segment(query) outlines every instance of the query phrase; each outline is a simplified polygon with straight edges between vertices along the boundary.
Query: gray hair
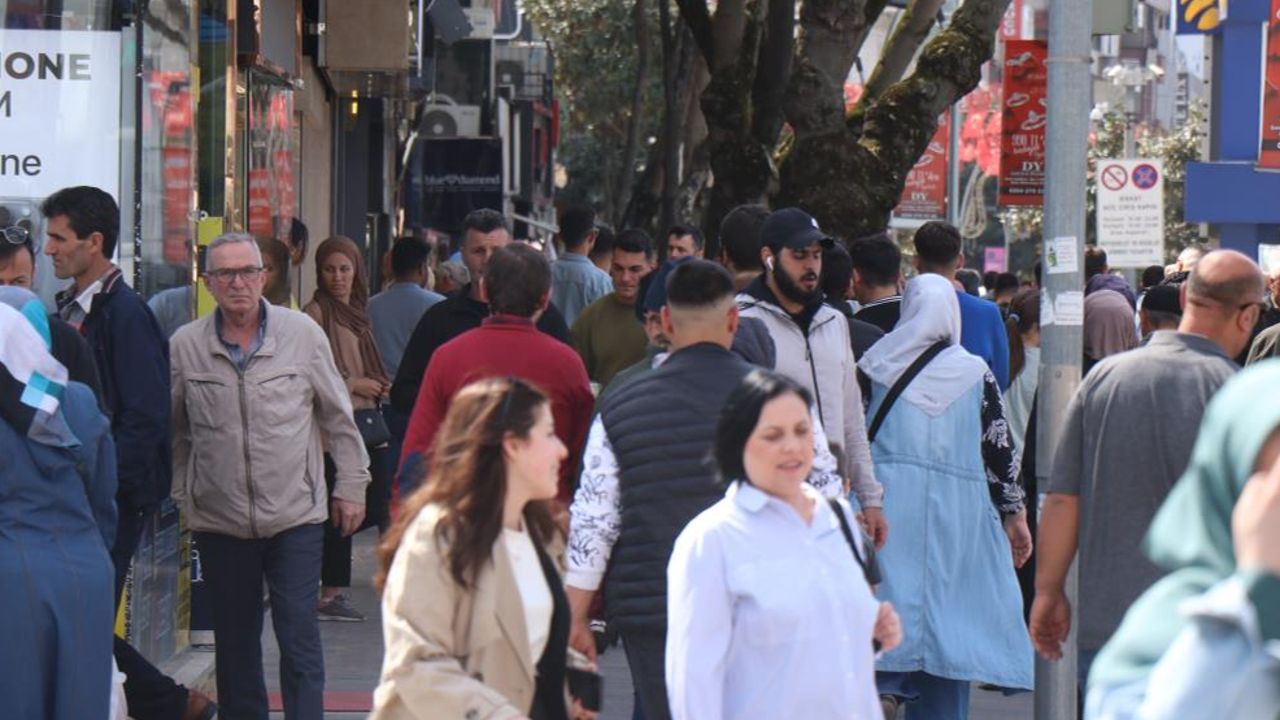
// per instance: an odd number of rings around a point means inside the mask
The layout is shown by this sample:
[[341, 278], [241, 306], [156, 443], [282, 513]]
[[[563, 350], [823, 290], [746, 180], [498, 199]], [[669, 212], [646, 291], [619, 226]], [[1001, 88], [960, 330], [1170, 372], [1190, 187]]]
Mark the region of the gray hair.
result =
[[447, 278], [456, 286], [462, 286], [471, 282], [470, 274], [468, 269], [462, 262], [454, 260], [444, 262], [440, 266], [440, 271], [441, 275]]
[[254, 256], [259, 267], [263, 265], [262, 255], [255, 238], [249, 233], [225, 233], [215, 238], [206, 248], [203, 268], [206, 273], [212, 270], [212, 259], [213, 251], [220, 247], [236, 244], [245, 244], [251, 247]]

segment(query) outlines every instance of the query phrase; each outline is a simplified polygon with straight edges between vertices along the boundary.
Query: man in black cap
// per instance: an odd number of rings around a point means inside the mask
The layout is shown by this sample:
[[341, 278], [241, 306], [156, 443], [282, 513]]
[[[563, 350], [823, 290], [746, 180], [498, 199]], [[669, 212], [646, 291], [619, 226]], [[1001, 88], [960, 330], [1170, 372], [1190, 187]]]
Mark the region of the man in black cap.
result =
[[855, 494], [868, 527], [878, 547], [884, 543], [888, 530], [881, 510], [883, 490], [874, 473], [864, 423], [863, 408], [848, 323], [842, 314], [824, 303], [821, 281], [824, 249], [833, 246], [833, 239], [821, 231], [816, 220], [798, 207], [774, 211], [763, 224], [760, 234], [764, 273], [736, 297], [741, 317], [763, 320], [774, 341], [776, 358], [772, 368], [806, 387], [815, 397], [822, 424], [831, 439], [841, 446]]
[[1141, 336], [1145, 340], [1158, 330], [1176, 330], [1182, 318], [1182, 310], [1179, 297], [1179, 285], [1157, 285], [1148, 289], [1140, 300], [1140, 322]]

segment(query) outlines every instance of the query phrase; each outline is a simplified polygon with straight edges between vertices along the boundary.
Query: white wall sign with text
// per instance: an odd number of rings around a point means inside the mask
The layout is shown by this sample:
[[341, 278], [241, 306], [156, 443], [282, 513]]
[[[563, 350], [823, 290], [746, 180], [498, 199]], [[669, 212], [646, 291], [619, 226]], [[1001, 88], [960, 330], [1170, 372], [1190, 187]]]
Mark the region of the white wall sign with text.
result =
[[66, 186], [94, 185], [118, 198], [120, 163], [120, 34], [114, 32], [26, 30], [0, 29], [0, 198], [43, 198]]
[[1138, 268], [1164, 264], [1164, 210], [1163, 193], [1164, 173], [1161, 161], [1152, 159], [1119, 160], [1113, 159], [1100, 159], [1097, 166], [1096, 187], [1096, 216], [1097, 244], [1106, 250], [1109, 266], [1120, 268]]

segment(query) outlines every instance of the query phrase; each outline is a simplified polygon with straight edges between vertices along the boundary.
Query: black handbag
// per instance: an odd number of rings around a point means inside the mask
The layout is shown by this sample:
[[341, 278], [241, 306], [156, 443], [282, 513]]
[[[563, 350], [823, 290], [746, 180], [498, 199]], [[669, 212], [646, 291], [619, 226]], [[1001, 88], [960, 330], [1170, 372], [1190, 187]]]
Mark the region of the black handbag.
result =
[[377, 448], [388, 444], [391, 439], [391, 433], [380, 410], [376, 408], [354, 410], [354, 420], [366, 446], [370, 448]]

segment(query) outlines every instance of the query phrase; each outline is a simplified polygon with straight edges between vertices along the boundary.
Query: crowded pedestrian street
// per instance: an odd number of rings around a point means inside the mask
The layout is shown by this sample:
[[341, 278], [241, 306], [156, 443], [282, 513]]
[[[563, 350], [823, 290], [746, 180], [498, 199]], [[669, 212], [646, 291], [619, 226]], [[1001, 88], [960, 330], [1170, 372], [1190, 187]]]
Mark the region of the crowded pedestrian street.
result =
[[0, 0], [0, 720], [1274, 720], [1280, 717], [1280, 161], [1280, 0]]

